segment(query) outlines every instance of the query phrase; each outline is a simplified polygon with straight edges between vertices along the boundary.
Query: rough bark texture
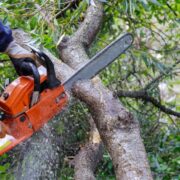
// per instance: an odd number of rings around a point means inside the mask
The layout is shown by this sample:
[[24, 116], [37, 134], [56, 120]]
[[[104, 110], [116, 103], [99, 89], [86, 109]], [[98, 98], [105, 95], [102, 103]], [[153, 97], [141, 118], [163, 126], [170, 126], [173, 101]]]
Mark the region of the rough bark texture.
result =
[[102, 4], [100, 3], [96, 3], [96, 6], [91, 6], [88, 8], [86, 17], [84, 21], [79, 28], [75, 34], [71, 37], [64, 37], [61, 43], [59, 44], [60, 56], [63, 61], [64, 62], [74, 69], [78, 69], [79, 68], [83, 65], [85, 61], [89, 60], [89, 58], [86, 52], [86, 47], [88, 47], [94, 39], [100, 27], [100, 25], [102, 21], [103, 13], [102, 8]]
[[102, 153], [103, 146], [102, 148], [102, 143], [87, 143], [85, 147], [84, 146], [76, 157], [75, 162], [75, 174], [74, 178], [77, 180], [95, 180], [94, 172], [99, 161], [102, 157]]
[[17, 166], [14, 169], [14, 176], [15, 180], [30, 180], [49, 179], [57, 179], [57, 170], [59, 166], [59, 152], [60, 145], [56, 142], [56, 135], [53, 131], [51, 126], [47, 125], [45, 125], [39, 132], [32, 136], [29, 140], [19, 147], [17, 148], [20, 148], [20, 154], [18, 158]]

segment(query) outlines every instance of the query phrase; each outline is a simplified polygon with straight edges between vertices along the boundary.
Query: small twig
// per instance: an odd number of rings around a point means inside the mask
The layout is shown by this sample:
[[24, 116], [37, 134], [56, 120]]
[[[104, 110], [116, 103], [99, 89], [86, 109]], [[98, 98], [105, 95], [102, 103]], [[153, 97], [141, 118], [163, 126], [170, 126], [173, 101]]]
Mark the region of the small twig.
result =
[[177, 128], [178, 126], [175, 120], [170, 116], [168, 116], [172, 122]]
[[147, 92], [143, 90], [135, 91], [123, 91], [121, 90], [115, 93], [115, 95], [119, 97], [128, 97], [137, 99], [141, 99], [147, 102], [151, 102], [151, 103], [162, 111], [167, 114], [173, 115], [179, 117], [180, 117], [180, 112], [177, 112], [170, 109], [161, 104], [159, 101], [154, 98], [150, 96], [149, 96]]
[[180, 49], [180, 48], [179, 48], [176, 46], [170, 49], [165, 49], [161, 50], [159, 49], [155, 49], [151, 47], [146, 46], [144, 47], [150, 50], [154, 51], [158, 53], [165, 52], [166, 53], [174, 51], [179, 51]]
[[36, 9], [38, 10], [43, 18], [51, 28], [53, 31], [54, 29], [54, 25], [51, 21], [51, 20], [50, 16], [46, 10], [42, 8], [43, 7], [38, 4], [35, 4]]
[[66, 7], [57, 13], [57, 14], [53, 17], [57, 19], [58, 18], [69, 8], [71, 7], [73, 1], [71, 1]]
[[177, 14], [172, 8], [168, 2], [166, 2], [166, 4], [173, 14], [177, 17], [178, 15]]
[[170, 73], [174, 68], [175, 67], [180, 63], [180, 60], [177, 61], [170, 67], [166, 70], [166, 73], [162, 73], [158, 76], [155, 78], [149, 83], [145, 86], [144, 90], [148, 90], [151, 86], [157, 82], [158, 82], [165, 76], [169, 75]]

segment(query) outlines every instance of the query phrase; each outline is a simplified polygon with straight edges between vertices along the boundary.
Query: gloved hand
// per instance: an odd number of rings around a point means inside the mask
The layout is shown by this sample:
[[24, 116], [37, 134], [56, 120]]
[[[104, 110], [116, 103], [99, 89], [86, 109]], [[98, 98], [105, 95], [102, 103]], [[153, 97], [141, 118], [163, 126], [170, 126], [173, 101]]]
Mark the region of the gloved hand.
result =
[[35, 61], [35, 57], [34, 53], [30, 52], [23, 48], [14, 41], [13, 42], [12, 32], [10, 28], [6, 26], [3, 25], [1, 21], [0, 22], [0, 52], [7, 54], [10, 58], [13, 64], [18, 75], [22, 76], [22, 75], [26, 76], [29, 75], [33, 76], [34, 80], [34, 91], [32, 95], [31, 106], [32, 106], [38, 102], [40, 89], [40, 77]]
[[0, 19], [0, 52], [4, 52], [8, 46], [13, 40], [12, 33], [11, 29], [8, 27], [3, 25]]

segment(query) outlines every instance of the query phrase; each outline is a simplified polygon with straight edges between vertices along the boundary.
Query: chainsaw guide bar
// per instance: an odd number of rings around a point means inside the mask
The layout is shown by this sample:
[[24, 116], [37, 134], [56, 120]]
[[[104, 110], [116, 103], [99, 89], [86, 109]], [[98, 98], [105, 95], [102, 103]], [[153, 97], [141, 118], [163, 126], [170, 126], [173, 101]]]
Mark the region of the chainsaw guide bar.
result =
[[64, 86], [66, 90], [67, 90], [71, 89], [74, 83], [79, 80], [91, 79], [92, 78], [111, 63], [118, 57], [123, 53], [131, 46], [133, 42], [133, 38], [132, 34], [128, 33], [121, 37], [116, 40], [102, 50], [98, 53], [87, 63], [82, 67], [73, 75], [65, 82], [64, 81]]
[[44, 61], [46, 65], [46, 69], [42, 66], [39, 67], [38, 70], [40, 74], [40, 82], [41, 88], [39, 101], [35, 105], [31, 106], [31, 100], [34, 88], [34, 81], [33, 77], [29, 76], [20, 76], [6, 87], [4, 91], [0, 97], [0, 156], [14, 147], [19, 144], [23, 141], [27, 139], [40, 129], [46, 123], [56, 115], [60, 113], [66, 106], [68, 102], [68, 97], [65, 91], [71, 90], [74, 83], [80, 80], [90, 79], [96, 75], [111, 63], [131, 46], [133, 42], [133, 35], [128, 33], [114, 41], [88, 61], [87, 63], [71, 76], [68, 80], [61, 84], [56, 77], [53, 64], [47, 55], [34, 47], [28, 45], [36, 56]]

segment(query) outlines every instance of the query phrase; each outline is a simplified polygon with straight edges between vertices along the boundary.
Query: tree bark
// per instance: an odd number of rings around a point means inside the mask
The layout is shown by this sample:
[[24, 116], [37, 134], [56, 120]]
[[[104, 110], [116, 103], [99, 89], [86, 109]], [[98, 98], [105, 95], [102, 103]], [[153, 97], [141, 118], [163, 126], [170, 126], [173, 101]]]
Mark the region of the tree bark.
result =
[[91, 112], [101, 136], [103, 142], [107, 148], [112, 158], [113, 163], [117, 179], [125, 180], [129, 179], [141, 179], [148, 180], [152, 178], [146, 155], [144, 147], [142, 140], [140, 136], [139, 124], [127, 110], [120, 104], [118, 100], [114, 98], [111, 92], [104, 88], [100, 82], [95, 82], [95, 83], [88, 81], [84, 82], [77, 82], [74, 88], [74, 92], [76, 96], [84, 101], [89, 105]]
[[94, 172], [96, 169], [97, 165], [102, 158], [103, 152], [103, 146], [102, 142], [100, 138], [99, 132], [98, 132], [95, 124], [92, 118], [89, 119], [91, 127], [90, 136], [89, 140], [85, 145], [74, 158], [75, 171], [75, 175], [74, 176], [75, 180], [88, 180], [86, 179], [94, 180], [96, 179], [94, 173]]

